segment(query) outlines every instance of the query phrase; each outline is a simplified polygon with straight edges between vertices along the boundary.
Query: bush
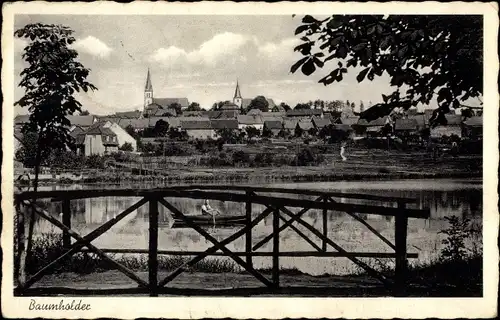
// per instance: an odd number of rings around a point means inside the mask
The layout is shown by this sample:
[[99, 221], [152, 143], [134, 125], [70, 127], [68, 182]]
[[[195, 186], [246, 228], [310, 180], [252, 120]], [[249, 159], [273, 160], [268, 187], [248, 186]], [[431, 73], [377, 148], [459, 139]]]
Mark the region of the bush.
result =
[[456, 216], [452, 216], [450, 217], [445, 217], [449, 224], [449, 227], [439, 232], [447, 236], [442, 242], [445, 246], [441, 252], [441, 258], [444, 260], [459, 261], [464, 260], [469, 256], [469, 251], [465, 245], [465, 241], [472, 236], [472, 232], [470, 226], [470, 220], [465, 218], [466, 219], [461, 219]]
[[120, 148], [119, 146], [119, 150], [123, 151], [127, 151], [130, 152], [134, 151], [133, 148], [132, 144], [128, 142], [124, 143]]
[[63, 150], [57, 150], [52, 152], [48, 159], [48, 163], [52, 167], [68, 169], [81, 169], [84, 165], [84, 157], [76, 154], [75, 152]]
[[232, 156], [233, 161], [236, 165], [236, 163], [243, 164], [247, 164], [250, 162], [250, 158], [249, 154], [245, 153], [246, 152], [239, 150], [241, 151], [236, 151]]
[[133, 159], [131, 155], [127, 153], [123, 152], [115, 152], [111, 154], [111, 155], [117, 163], [118, 162], [131, 162]]
[[294, 160], [291, 164], [293, 165], [302, 166], [316, 165], [322, 163], [325, 159], [323, 155], [321, 154], [314, 154], [310, 148], [302, 148], [296, 155]]
[[89, 168], [102, 169], [106, 166], [104, 166], [105, 161], [105, 157], [100, 155], [94, 154], [85, 158], [85, 166]]

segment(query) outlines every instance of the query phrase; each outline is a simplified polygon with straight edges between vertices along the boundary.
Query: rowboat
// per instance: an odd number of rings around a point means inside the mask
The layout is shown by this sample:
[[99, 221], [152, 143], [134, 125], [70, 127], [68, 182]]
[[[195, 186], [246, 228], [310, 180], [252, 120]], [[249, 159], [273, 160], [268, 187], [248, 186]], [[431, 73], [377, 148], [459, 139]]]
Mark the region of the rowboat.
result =
[[[195, 215], [189, 216], [185, 216], [198, 226], [207, 227], [214, 227], [218, 228], [223, 227], [229, 227], [244, 226], [246, 223], [246, 216], [239, 216], [235, 215], [231, 216], [215, 216], [215, 226], [214, 224], [214, 220], [212, 216], [200, 215]], [[184, 228], [189, 227], [183, 219], [179, 217], [173, 216], [174, 221], [170, 228]]]

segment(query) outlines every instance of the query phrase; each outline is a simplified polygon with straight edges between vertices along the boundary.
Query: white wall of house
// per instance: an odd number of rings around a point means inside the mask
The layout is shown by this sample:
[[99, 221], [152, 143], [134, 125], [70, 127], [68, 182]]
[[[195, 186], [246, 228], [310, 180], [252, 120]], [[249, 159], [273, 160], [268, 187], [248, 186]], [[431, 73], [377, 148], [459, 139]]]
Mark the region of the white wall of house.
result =
[[430, 130], [430, 136], [433, 138], [439, 138], [446, 135], [446, 136], [450, 136], [453, 134], [459, 136], [457, 137], [462, 137], [462, 130], [461, 126], [455, 125], [448, 125], [444, 126], [438, 126]]
[[116, 134], [118, 141], [118, 143], [120, 147], [124, 144], [126, 143], [130, 143], [133, 147], [133, 151], [137, 151], [137, 143], [135, 139], [125, 130], [115, 123], [110, 123], [109, 128]]
[[208, 138], [215, 139], [216, 137], [216, 135], [215, 130], [211, 129], [188, 129], [186, 131], [189, 137], [193, 139], [210, 139]]
[[244, 130], [248, 127], [253, 127], [259, 130], [260, 131], [264, 130], [263, 129], [264, 124], [238, 124], [238, 129], [243, 130]]
[[103, 155], [105, 152], [105, 148], [102, 141], [102, 136], [100, 135], [87, 135], [85, 136], [84, 145], [84, 152], [85, 156], [89, 156], [93, 154]]

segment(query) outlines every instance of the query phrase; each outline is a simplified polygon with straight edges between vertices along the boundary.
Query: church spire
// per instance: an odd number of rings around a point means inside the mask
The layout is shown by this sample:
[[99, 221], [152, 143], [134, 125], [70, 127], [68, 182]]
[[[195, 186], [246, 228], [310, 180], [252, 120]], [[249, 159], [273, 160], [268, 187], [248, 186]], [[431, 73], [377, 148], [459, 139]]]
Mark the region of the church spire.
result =
[[241, 94], [239, 86], [239, 83], [237, 79], [236, 89], [235, 87], [235, 93], [233, 99], [233, 103], [237, 105], [240, 109], [242, 106], [242, 99], [243, 101]]
[[241, 99], [242, 98], [239, 86], [239, 83], [237, 79], [237, 83], [236, 85], [234, 97], [233, 99], [237, 99], [237, 98]]
[[153, 103], [153, 89], [150, 74], [149, 67], [148, 69], [147, 76], [144, 94], [144, 112], [146, 112], [147, 106], [148, 106]]
[[151, 91], [153, 90], [152, 85], [152, 83], [150, 77], [150, 72], [148, 67], [148, 69], [146, 83], [145, 87], [145, 91]]

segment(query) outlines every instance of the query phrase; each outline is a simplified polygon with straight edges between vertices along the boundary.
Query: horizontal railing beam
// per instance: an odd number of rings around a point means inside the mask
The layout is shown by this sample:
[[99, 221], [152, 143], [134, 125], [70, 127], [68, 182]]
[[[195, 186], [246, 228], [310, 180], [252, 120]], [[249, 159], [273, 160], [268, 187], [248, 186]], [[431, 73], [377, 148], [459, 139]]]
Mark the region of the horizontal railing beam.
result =
[[[245, 202], [249, 199], [248, 195], [240, 193], [218, 192], [214, 191], [184, 190], [179, 190], [167, 189], [160, 191], [154, 190], [141, 192], [133, 190], [82, 190], [60, 191], [40, 192], [39, 198], [54, 196], [58, 198], [64, 197], [66, 199], [87, 198], [110, 196], [123, 197], [141, 196], [148, 197], [154, 196], [159, 197], [186, 198], [191, 199], [206, 199], [237, 202]], [[404, 214], [410, 218], [426, 218], [430, 217], [430, 209], [401, 209], [392, 207], [358, 204], [333, 202], [327, 203], [320, 203], [312, 200], [294, 199], [292, 198], [252, 195], [252, 203], [264, 205], [268, 206], [271, 205], [317, 209], [324, 210], [346, 212], [354, 212], [377, 215], [390, 216], [394, 216]], [[28, 192], [18, 195], [24, 197], [33, 195]]]
[[[389, 252], [349, 252], [345, 253], [337, 252], [301, 251], [280, 251], [280, 256], [285, 257], [355, 257], [378, 258], [395, 258], [397, 254]], [[158, 255], [187, 256], [193, 256], [205, 253], [205, 251], [186, 251], [158, 250]], [[133, 254], [147, 254], [149, 250], [143, 249], [102, 249], [100, 250], [106, 253]], [[270, 257], [274, 254], [271, 252], [256, 252], [254, 251], [249, 254], [256, 257]], [[223, 252], [212, 252], [205, 255], [209, 256], [228, 256]], [[231, 252], [237, 256], [246, 256], [250, 253], [244, 252]], [[409, 253], [407, 258], [418, 258], [418, 253]], [[82, 249], [81, 252], [90, 251], [87, 249]]]
[[[190, 185], [186, 186], [181, 186], [164, 188], [150, 189], [133, 189], [93, 190], [64, 190], [38, 191], [35, 198], [56, 198], [55, 201], [62, 201], [57, 199], [71, 199], [90, 198], [112, 196], [134, 196], [141, 197], [155, 193], [161, 194], [167, 191], [196, 190], [213, 190], [236, 191], [246, 192], [247, 191], [275, 193], [288, 194], [308, 195], [313, 196], [328, 196], [336, 198], [342, 198], [388, 202], [394, 203], [399, 202], [414, 203], [418, 199], [410, 198], [404, 198], [383, 196], [366, 194], [348, 193], [334, 192], [315, 190], [302, 190], [282, 188], [253, 187], [249, 186], [205, 185]], [[16, 193], [15, 197], [21, 200], [32, 199], [35, 195], [34, 191], [24, 191], [26, 192]]]

